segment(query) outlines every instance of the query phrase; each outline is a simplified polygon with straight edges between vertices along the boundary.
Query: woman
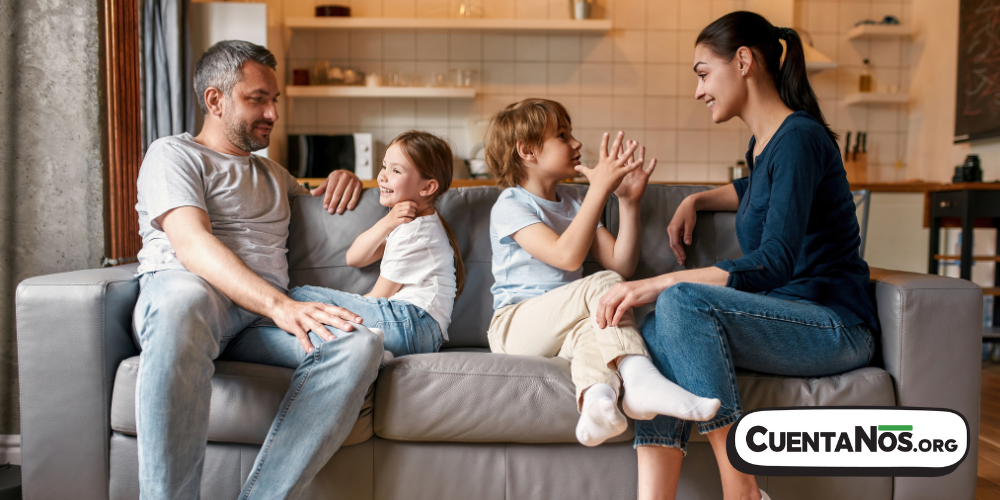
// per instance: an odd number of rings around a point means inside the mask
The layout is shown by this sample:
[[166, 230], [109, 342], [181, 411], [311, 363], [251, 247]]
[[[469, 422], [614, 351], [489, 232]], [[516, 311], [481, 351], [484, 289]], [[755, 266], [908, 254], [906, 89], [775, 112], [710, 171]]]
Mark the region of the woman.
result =
[[[872, 330], [878, 329], [876, 313], [868, 293], [869, 268], [858, 254], [860, 239], [854, 204], [834, 133], [828, 128], [808, 81], [801, 42], [794, 30], [775, 27], [757, 13], [737, 12], [720, 18], [702, 31], [696, 41], [694, 70], [699, 79], [695, 98], [705, 101], [716, 124], [738, 116], [753, 132], [746, 158], [752, 174], [727, 186], [689, 196], [679, 206], [668, 228], [672, 249], [681, 265], [686, 258], [683, 244], [690, 244], [698, 210], [737, 211], [736, 232], [744, 257], [707, 268], [681, 271], [639, 281], [618, 284], [602, 298], [600, 314], [612, 325], [631, 307], [656, 301], [656, 309], [645, 320], [641, 330], [655, 365], [666, 377], [698, 396], [722, 400], [715, 418], [697, 423], [699, 432], [706, 434], [716, 455], [726, 500], [768, 498], [751, 477], [734, 470], [727, 457], [725, 440], [730, 427], [742, 414], [734, 367], [787, 376], [824, 376], [863, 367], [872, 359]], [[636, 422], [636, 440], [639, 462], [639, 499], [674, 498], [692, 422], [658, 415], [654, 420]], [[781, 40], [788, 46], [783, 65]]]

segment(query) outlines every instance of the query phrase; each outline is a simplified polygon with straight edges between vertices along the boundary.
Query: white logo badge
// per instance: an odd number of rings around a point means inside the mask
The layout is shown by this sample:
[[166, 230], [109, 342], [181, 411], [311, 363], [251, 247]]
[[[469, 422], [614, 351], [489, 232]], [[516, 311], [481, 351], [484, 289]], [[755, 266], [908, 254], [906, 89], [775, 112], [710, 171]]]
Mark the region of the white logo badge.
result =
[[900, 407], [797, 407], [753, 410], [743, 415], [730, 430], [727, 440], [727, 450], [731, 464], [739, 471], [748, 474], [786, 476], [940, 476], [953, 472], [968, 454], [970, 435], [969, 426], [964, 416], [952, 410], [944, 409]]

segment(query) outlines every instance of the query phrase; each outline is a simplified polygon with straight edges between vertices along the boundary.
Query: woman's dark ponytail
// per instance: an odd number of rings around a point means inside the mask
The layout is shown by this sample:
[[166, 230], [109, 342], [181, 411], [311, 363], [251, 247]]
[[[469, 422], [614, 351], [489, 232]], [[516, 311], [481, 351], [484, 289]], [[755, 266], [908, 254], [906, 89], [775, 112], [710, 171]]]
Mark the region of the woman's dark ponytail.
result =
[[[800, 38], [794, 29], [782, 27], [775, 27], [763, 17], [756, 13], [741, 11], [728, 14], [718, 19], [701, 31], [695, 44], [703, 44], [718, 56], [731, 60], [740, 47], [747, 47], [753, 52], [756, 60], [761, 63], [762, 69], [772, 77], [778, 93], [784, 104], [794, 111], [806, 111], [824, 126], [830, 138], [836, 143], [839, 137], [831, 130], [822, 113], [816, 96], [808, 80], [802, 43]], [[780, 61], [783, 50], [780, 40], [785, 40], [784, 62]]]

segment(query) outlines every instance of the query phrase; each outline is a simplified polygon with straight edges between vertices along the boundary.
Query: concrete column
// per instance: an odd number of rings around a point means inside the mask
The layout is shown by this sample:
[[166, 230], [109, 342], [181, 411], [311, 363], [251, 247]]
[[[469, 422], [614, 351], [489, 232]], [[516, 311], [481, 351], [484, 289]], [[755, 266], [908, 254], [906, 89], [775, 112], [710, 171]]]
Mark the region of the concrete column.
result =
[[0, 3], [0, 434], [19, 434], [19, 424], [14, 295], [17, 282], [38, 275], [98, 267], [104, 250], [103, 194], [101, 138], [98, 0], [5, 0]]

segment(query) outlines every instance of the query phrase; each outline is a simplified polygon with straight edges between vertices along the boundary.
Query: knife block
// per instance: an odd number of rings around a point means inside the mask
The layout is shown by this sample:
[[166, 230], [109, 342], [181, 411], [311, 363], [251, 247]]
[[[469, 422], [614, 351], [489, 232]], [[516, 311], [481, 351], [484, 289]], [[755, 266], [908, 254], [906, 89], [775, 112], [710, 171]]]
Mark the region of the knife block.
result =
[[862, 183], [867, 183], [867, 166], [868, 168], [867, 153], [858, 152], [857, 155], [853, 152], [843, 157], [843, 162], [849, 183], [853, 184]]

